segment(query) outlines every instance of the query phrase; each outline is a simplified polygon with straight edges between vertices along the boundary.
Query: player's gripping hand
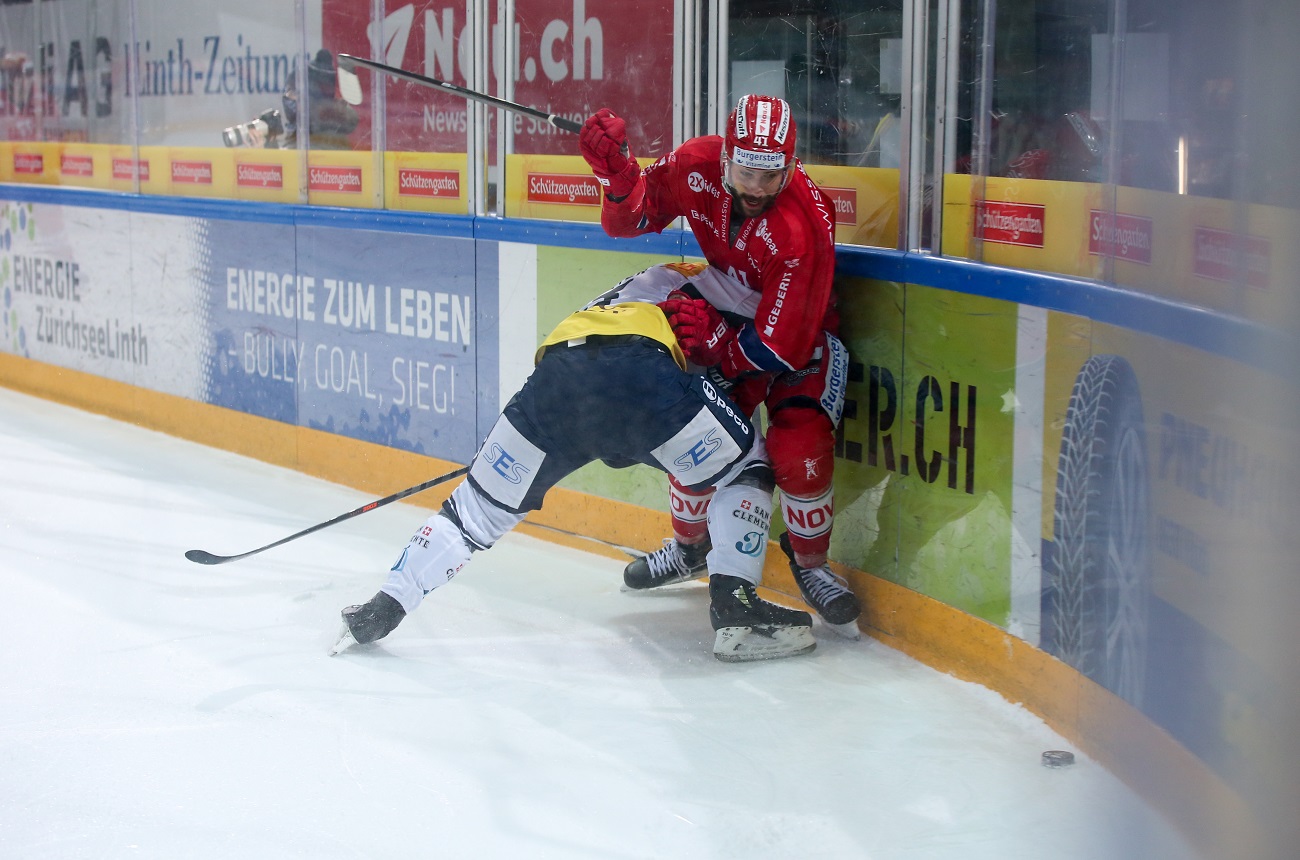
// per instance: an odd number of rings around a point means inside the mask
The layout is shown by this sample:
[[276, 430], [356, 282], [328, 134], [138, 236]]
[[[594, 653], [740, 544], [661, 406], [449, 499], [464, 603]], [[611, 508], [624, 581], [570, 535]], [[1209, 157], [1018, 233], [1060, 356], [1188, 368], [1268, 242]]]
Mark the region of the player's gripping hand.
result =
[[601, 108], [588, 119], [579, 134], [579, 145], [581, 153], [609, 197], [618, 200], [625, 198], [634, 190], [640, 175], [639, 165], [628, 149], [625, 122], [606, 108]]
[[693, 363], [705, 367], [722, 364], [728, 348], [737, 335], [737, 330], [728, 325], [719, 312], [703, 299], [692, 299], [674, 291], [660, 306], [664, 311], [684, 352]]

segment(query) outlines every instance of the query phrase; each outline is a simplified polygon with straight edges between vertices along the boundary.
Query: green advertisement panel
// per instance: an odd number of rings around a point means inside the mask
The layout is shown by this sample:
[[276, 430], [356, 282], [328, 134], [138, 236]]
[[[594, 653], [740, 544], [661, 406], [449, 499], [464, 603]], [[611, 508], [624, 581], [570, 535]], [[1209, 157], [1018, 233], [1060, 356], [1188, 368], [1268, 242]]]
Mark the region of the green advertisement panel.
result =
[[[559, 247], [537, 246], [537, 326], [536, 343], [540, 343], [561, 319], [617, 285], [627, 278], [651, 266], [681, 260], [653, 254], [592, 251]], [[600, 463], [592, 463], [569, 476], [560, 483], [562, 487], [659, 511], [669, 511], [667, 478], [656, 470], [640, 465], [619, 469], [612, 469]]]
[[1010, 614], [1013, 448], [1015, 436], [1018, 308], [1015, 304], [912, 285], [859, 281], [842, 284], [843, 335], [853, 360], [837, 472], [837, 514], [832, 555], [839, 561], [935, 598], [1005, 628]]

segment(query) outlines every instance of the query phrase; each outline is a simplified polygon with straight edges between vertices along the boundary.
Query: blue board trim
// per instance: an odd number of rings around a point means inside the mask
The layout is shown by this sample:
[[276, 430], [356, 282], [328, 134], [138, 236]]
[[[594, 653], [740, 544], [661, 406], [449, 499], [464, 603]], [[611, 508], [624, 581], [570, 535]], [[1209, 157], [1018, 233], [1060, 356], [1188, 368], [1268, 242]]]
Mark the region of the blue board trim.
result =
[[1297, 347], [1284, 332], [1243, 318], [1104, 283], [1039, 272], [998, 267], [966, 260], [881, 249], [840, 248], [837, 254], [838, 274], [925, 286], [1023, 304], [1080, 316], [1099, 322], [1150, 335], [1238, 361], [1280, 375], [1291, 375], [1291, 359]]
[[[1185, 345], [1289, 378], [1297, 344], [1285, 332], [1249, 320], [1104, 283], [1039, 272], [998, 267], [966, 260], [876, 248], [838, 246], [837, 271], [842, 275], [925, 286], [1064, 312]], [[70, 188], [0, 184], [0, 196], [26, 202], [101, 208], [123, 211], [278, 224], [295, 224], [355, 230], [424, 234], [433, 236], [681, 257], [701, 257], [699, 246], [690, 232], [678, 229], [627, 239], [612, 239], [596, 224], [269, 203], [141, 195]]]

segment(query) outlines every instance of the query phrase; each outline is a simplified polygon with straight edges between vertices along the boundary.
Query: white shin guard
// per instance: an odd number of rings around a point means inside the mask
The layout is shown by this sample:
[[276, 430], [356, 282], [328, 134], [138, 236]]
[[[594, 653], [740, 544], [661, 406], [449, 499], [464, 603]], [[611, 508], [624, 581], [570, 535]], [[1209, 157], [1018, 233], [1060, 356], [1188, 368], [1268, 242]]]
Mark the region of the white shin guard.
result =
[[391, 570], [381, 590], [397, 600], [408, 614], [415, 610], [427, 593], [451, 580], [470, 559], [471, 552], [460, 531], [449, 518], [435, 513], [414, 535]]
[[756, 585], [761, 583], [772, 510], [772, 493], [747, 484], [732, 484], [718, 488], [708, 511], [709, 533], [712, 539], [712, 548], [706, 560], [710, 574], [724, 574], [737, 577]]

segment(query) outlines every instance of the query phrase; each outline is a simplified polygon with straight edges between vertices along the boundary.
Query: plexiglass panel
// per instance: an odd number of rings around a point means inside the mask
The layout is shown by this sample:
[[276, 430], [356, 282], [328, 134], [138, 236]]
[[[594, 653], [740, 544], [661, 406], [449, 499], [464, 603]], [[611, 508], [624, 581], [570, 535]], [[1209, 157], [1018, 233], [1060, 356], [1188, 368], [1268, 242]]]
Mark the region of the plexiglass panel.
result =
[[121, 88], [114, 86], [115, 70], [122, 70], [122, 53], [129, 32], [126, 0], [83, 1], [79, 2], [7, 3], [0, 21], [0, 124], [7, 139], [79, 142], [126, 142], [130, 130], [129, 105]]
[[813, 177], [836, 204], [837, 242], [894, 246], [897, 240], [903, 13], [902, 0], [881, 0], [866, 4], [829, 0], [792, 4], [753, 0], [735, 0], [730, 4], [728, 90], [729, 105], [748, 92], [785, 97], [795, 112], [798, 134], [796, 151]]
[[64, 2], [7, 2], [0, 11], [0, 139], [16, 142], [0, 172], [1, 177], [18, 181], [105, 187], [109, 180], [110, 162], [102, 145], [131, 143], [134, 138], [132, 98], [124, 85], [130, 29], [129, 0], [68, 0]]
[[[673, 147], [673, 97], [675, 76], [682, 72], [674, 67], [674, 3], [670, 0], [655, 0], [624, 7], [581, 0], [515, 0], [513, 32], [516, 48], [508, 82], [512, 100], [581, 123], [594, 111], [605, 106], [626, 120], [630, 149], [644, 167]], [[531, 117], [511, 113], [506, 126], [506, 214], [569, 220], [599, 221], [600, 187], [579, 155], [576, 136]], [[494, 65], [494, 85], [500, 86], [501, 69]]]
[[956, 127], [943, 185], [942, 253], [1002, 265], [1094, 278], [1263, 321], [1294, 310], [1295, 297], [1279, 280], [1295, 266], [1285, 235], [1295, 228], [1295, 171], [1285, 143], [1297, 135], [1296, 112], [1279, 106], [1296, 102], [1298, 87], [1291, 77], [1270, 74], [1268, 57], [1285, 55], [1281, 10], [1242, 1], [1226, 4], [1190, 0], [1176, 4], [1095, 0], [1000, 0], [961, 7], [959, 56], [952, 84], [957, 96], [945, 118]]

